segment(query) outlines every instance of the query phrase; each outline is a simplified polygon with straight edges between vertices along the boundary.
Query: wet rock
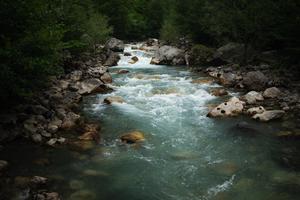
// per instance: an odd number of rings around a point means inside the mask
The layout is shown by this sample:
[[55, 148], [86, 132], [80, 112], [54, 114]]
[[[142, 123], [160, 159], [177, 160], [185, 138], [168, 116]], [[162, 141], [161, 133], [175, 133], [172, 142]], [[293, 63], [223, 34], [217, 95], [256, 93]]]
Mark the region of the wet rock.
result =
[[51, 138], [48, 142], [47, 140], [47, 144], [50, 146], [54, 146], [57, 142], [57, 139], [56, 138]]
[[124, 52], [124, 56], [129, 56], [127, 57], [132, 56], [132, 54], [128, 52]]
[[227, 90], [226, 90], [222, 88], [218, 88], [220, 89], [215, 89], [211, 91], [212, 95], [217, 96], [223, 96], [228, 95], [228, 94]]
[[123, 69], [120, 70], [116, 73], [121, 74], [125, 74], [129, 73], [129, 70]]
[[112, 52], [111, 52], [108, 57], [106, 61], [105, 62], [104, 66], [108, 66], [109, 67], [113, 66], [117, 66], [120, 59], [120, 57], [118, 53]]
[[248, 72], [243, 78], [242, 84], [246, 86], [245, 87], [250, 90], [256, 90], [260, 91], [263, 90], [268, 82], [268, 79], [262, 72], [258, 71], [251, 71], [253, 72]]
[[119, 103], [124, 103], [124, 101], [122, 97], [118, 96], [110, 96], [112, 97], [108, 97], [104, 99], [104, 103], [108, 104]]
[[111, 38], [106, 42], [105, 47], [105, 48], [115, 52], [123, 52], [125, 47], [125, 46], [124, 42], [116, 38]]
[[90, 131], [89, 132], [85, 132], [85, 133], [78, 137], [78, 139], [83, 140], [91, 141], [93, 140], [97, 140], [95, 141], [100, 140], [96, 138], [99, 138], [98, 132]]
[[80, 190], [76, 192], [72, 194], [71, 193], [70, 200], [94, 200], [96, 199], [96, 195], [93, 191], [87, 190]]
[[133, 56], [129, 62], [130, 64], [134, 64], [138, 62], [139, 60], [137, 56], [134, 56], [134, 58]]
[[191, 83], [196, 84], [213, 84], [214, 82], [214, 80], [210, 79], [196, 79], [191, 81], [193, 82]]
[[102, 79], [100, 80], [104, 82], [103, 83], [107, 84], [108, 83], [112, 83], [113, 82], [112, 77], [112, 76], [107, 72], [103, 74], [100, 79]]
[[262, 94], [255, 91], [252, 91], [248, 92], [245, 96], [244, 94], [243, 98], [246, 102], [248, 104], [254, 104], [258, 101], [263, 101], [264, 99], [265, 98], [261, 95]]
[[282, 94], [280, 90], [279, 89], [275, 87], [272, 87], [267, 89], [263, 92], [263, 96], [266, 98], [277, 98]]
[[252, 116], [256, 114], [262, 114], [264, 111], [265, 113], [265, 111], [264, 107], [261, 106], [257, 107], [251, 108], [247, 110], [247, 114], [251, 115]]
[[233, 73], [229, 72], [227, 73], [223, 73], [220, 77], [219, 75], [219, 80], [222, 85], [230, 87], [235, 85], [237, 80], [237, 76]]
[[123, 135], [120, 137], [121, 141], [126, 143], [131, 144], [135, 143], [142, 142], [145, 140], [144, 134], [142, 132], [138, 131], [132, 131], [134, 132], [127, 133]]
[[48, 181], [48, 179], [44, 177], [39, 176], [35, 176], [31, 178], [30, 183], [36, 186], [38, 185], [42, 185], [47, 183]]
[[82, 95], [85, 95], [93, 93], [103, 84], [99, 79], [93, 78], [92, 79], [88, 79], [84, 81], [80, 82], [79, 83], [78, 81], [76, 85], [78, 89], [78, 93]]
[[153, 64], [172, 65], [185, 65], [185, 55], [183, 50], [176, 48], [178, 47], [169, 46], [165, 45], [165, 46], [160, 47], [154, 57], [151, 62]]
[[153, 57], [150, 62], [151, 65], [159, 65], [160, 64], [160, 60], [157, 58]]
[[64, 119], [62, 124], [61, 127], [64, 130], [68, 130], [76, 126], [77, 121], [80, 119], [80, 115], [78, 115], [72, 112], [68, 112], [70, 113], [67, 113], [66, 118]]
[[4, 160], [0, 160], [0, 175], [2, 171], [3, 172], [6, 168], [7, 170], [8, 165], [8, 162]]
[[51, 133], [56, 133], [61, 126], [62, 124], [62, 120], [61, 120], [57, 118], [55, 118], [55, 119], [51, 121], [48, 125], [48, 131]]
[[242, 112], [244, 107], [243, 105], [245, 104], [244, 102], [239, 100], [238, 98], [234, 97], [232, 97], [229, 101], [221, 104], [208, 113], [208, 117], [217, 117], [236, 116]]
[[266, 122], [276, 119], [282, 118], [284, 116], [285, 112], [281, 110], [273, 110], [269, 111], [266, 111], [260, 114], [257, 114], [252, 117], [254, 119], [258, 120], [262, 122]]

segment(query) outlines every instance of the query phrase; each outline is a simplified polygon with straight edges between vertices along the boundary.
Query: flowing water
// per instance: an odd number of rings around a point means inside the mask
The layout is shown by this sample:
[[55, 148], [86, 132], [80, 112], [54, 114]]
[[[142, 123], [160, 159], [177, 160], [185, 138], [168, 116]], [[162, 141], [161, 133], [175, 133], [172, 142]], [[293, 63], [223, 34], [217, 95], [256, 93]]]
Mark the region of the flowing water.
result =
[[[112, 86], [115, 92], [85, 97], [82, 107], [84, 115], [88, 118], [101, 124], [101, 143], [90, 150], [80, 153], [63, 149], [49, 149], [44, 152], [31, 150], [36, 157], [46, 156], [52, 163], [48, 166], [31, 169], [32, 173], [51, 176], [62, 182], [53, 187], [67, 199], [132, 200], [208, 200], [212, 199], [235, 200], [297, 199], [299, 195], [299, 173], [287, 171], [279, 165], [274, 156], [282, 144], [272, 136], [279, 128], [278, 122], [270, 123], [259, 123], [242, 117], [225, 119], [213, 119], [206, 117], [210, 105], [224, 101], [227, 97], [222, 98], [211, 96], [209, 92], [212, 88], [221, 87], [216, 84], [196, 84], [191, 81], [199, 78], [207, 79], [207, 77], [191, 72], [185, 67], [174, 67], [149, 64], [151, 56], [145, 51], [132, 50], [130, 44], [124, 50], [139, 57], [139, 61], [135, 64], [128, 64], [130, 57], [123, 56], [118, 66], [110, 69], [111, 73], [121, 69], [127, 69], [131, 72], [127, 74], [113, 73], [114, 82]], [[124, 145], [118, 139], [120, 135], [135, 130], [144, 132], [146, 140], [140, 145]], [[121, 96], [126, 103], [107, 105], [102, 103], [104, 98], [110, 96]], [[236, 124], [242, 121], [246, 121], [257, 130], [257, 135], [252, 131], [237, 128]], [[17, 171], [25, 171], [24, 166], [18, 166]], [[239, 95], [230, 91], [230, 96]], [[22, 159], [27, 160], [33, 153]]]

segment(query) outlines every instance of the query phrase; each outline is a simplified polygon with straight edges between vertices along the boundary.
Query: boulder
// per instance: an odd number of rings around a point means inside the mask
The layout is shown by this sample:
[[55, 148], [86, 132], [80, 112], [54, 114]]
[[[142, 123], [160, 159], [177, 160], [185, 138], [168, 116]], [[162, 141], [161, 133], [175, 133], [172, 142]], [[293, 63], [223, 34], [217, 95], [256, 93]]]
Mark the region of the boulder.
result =
[[251, 115], [252, 116], [256, 114], [262, 114], [264, 111], [265, 113], [265, 111], [264, 107], [261, 106], [257, 107], [251, 108], [247, 110], [247, 114]]
[[211, 92], [212, 95], [217, 96], [223, 96], [228, 95], [228, 93], [224, 88], [220, 88], [218, 89], [213, 89]]
[[124, 101], [122, 97], [118, 96], [110, 96], [112, 97], [108, 97], [104, 99], [104, 103], [108, 104], [119, 103], [124, 103]]
[[84, 132], [81, 136], [77, 137], [81, 140], [85, 140], [90, 141], [95, 140], [93, 141], [99, 142], [100, 139], [99, 132], [100, 127], [96, 124], [86, 124], [84, 128]]
[[125, 74], [129, 73], [129, 70], [123, 69], [121, 69], [116, 73], [121, 74]]
[[227, 73], [223, 73], [219, 76], [219, 80], [222, 85], [230, 87], [235, 85], [237, 81], [237, 77], [234, 73], [228, 72]]
[[245, 102], [241, 101], [236, 97], [232, 97], [229, 101], [221, 104], [208, 113], [208, 117], [219, 117], [236, 116], [242, 112], [244, 107]]
[[260, 91], [264, 89], [268, 81], [268, 79], [262, 72], [258, 71], [250, 71], [252, 72], [248, 72], [243, 78], [242, 84], [248, 89], [251, 90], [256, 90]]
[[263, 101], [264, 99], [264, 98], [261, 93], [255, 91], [252, 91], [248, 92], [245, 96], [244, 94], [243, 98], [246, 102], [248, 104], [254, 104], [258, 101]]
[[145, 43], [145, 45], [150, 47], [153, 46], [158, 46], [159, 44], [159, 40], [154, 38], [149, 38]]
[[77, 82], [76, 85], [77, 89], [78, 87], [78, 93], [81, 95], [85, 95], [90, 94], [96, 92], [98, 88], [102, 85], [104, 84], [100, 81], [101, 80], [94, 78], [90, 78], [92, 79], [88, 79], [81, 82]]
[[55, 192], [40, 192], [42, 193], [35, 194], [33, 198], [33, 199], [38, 200], [59, 200], [61, 199], [59, 194]]
[[144, 134], [142, 132], [138, 131], [132, 131], [134, 132], [127, 133], [123, 135], [120, 137], [121, 141], [126, 143], [131, 144], [144, 141], [145, 139]]
[[124, 56], [132, 56], [132, 54], [128, 52], [124, 52]]
[[136, 56], [134, 56], [134, 58], [133, 56], [129, 62], [130, 64], [134, 64], [139, 61], [138, 57]]
[[282, 118], [284, 116], [285, 112], [281, 110], [272, 110], [270, 111], [266, 111], [260, 114], [257, 114], [252, 117], [252, 118], [263, 122], [267, 122], [272, 120]]
[[106, 60], [104, 66], [108, 66], [109, 67], [113, 66], [117, 66], [120, 59], [120, 57], [118, 53], [114, 52], [110, 52], [107, 59]]
[[101, 75], [105, 74], [108, 70], [108, 68], [104, 66], [97, 66], [99, 67], [89, 68], [87, 72], [90, 78], [91, 77], [96, 78], [100, 78], [101, 76]]
[[[212, 57], [211, 62], [214, 63], [220, 64], [229, 63], [243, 63], [246, 61], [245, 58], [245, 45], [243, 44], [235, 43], [231, 42], [217, 49], [213, 56]], [[247, 51], [247, 61], [249, 61], [253, 59], [254, 55], [254, 51], [250, 48], [248, 48]]]
[[100, 79], [102, 79], [100, 80], [104, 82], [103, 83], [107, 84], [108, 83], [112, 83], [113, 82], [112, 77], [110, 74], [110, 73], [107, 72], [103, 74]]
[[185, 54], [183, 50], [179, 49], [176, 47], [164, 45], [165, 46], [163, 46], [159, 48], [151, 62], [153, 64], [172, 65], [185, 65]]
[[281, 92], [278, 88], [274, 87], [270, 87], [272, 88], [268, 88], [263, 92], [263, 96], [266, 98], [278, 98], [281, 94]]
[[32, 134], [31, 137], [32, 141], [36, 142], [37, 143], [41, 143], [42, 141], [43, 140], [41, 135], [36, 133], [34, 134]]
[[106, 49], [116, 52], [123, 52], [125, 47], [125, 46], [124, 42], [118, 39], [114, 38], [111, 38], [106, 42], [105, 47]]

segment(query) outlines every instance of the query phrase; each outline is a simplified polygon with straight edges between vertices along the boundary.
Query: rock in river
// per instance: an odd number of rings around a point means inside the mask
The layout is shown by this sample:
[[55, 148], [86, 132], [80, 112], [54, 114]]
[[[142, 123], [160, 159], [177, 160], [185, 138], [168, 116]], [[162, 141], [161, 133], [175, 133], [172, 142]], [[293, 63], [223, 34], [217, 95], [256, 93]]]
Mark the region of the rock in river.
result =
[[251, 91], [249, 92], [245, 95], [244, 94], [243, 99], [245, 99], [246, 103], [249, 104], [254, 104], [258, 101], [263, 101], [264, 99], [265, 98], [261, 95], [262, 94], [255, 91]]
[[104, 99], [104, 103], [108, 104], [117, 103], [124, 103], [124, 101], [122, 97], [118, 96], [110, 96], [112, 97], [108, 97]]
[[281, 110], [273, 110], [269, 111], [266, 111], [260, 114], [257, 114], [253, 116], [253, 120], [254, 119], [264, 122], [267, 122], [271, 120], [282, 118], [284, 116], [285, 112]]
[[264, 111], [265, 113], [265, 111], [264, 107], [261, 106], [257, 107], [251, 108], [247, 110], [247, 114], [251, 115], [252, 116], [256, 114], [262, 114]]
[[125, 46], [124, 42], [116, 38], [112, 38], [108, 40], [105, 45], [105, 48], [110, 50], [112, 51], [119, 52], [123, 52], [125, 47]]
[[274, 87], [270, 87], [272, 88], [268, 88], [263, 92], [263, 96], [266, 98], [276, 98], [280, 96], [281, 94], [281, 92], [278, 88]]
[[144, 134], [142, 132], [138, 131], [132, 131], [134, 132], [127, 133], [121, 136], [120, 138], [122, 141], [123, 142], [131, 144], [144, 141], [145, 139]]
[[232, 116], [236, 116], [242, 112], [244, 107], [245, 102], [241, 101], [236, 97], [232, 97], [229, 101], [221, 104], [208, 113], [208, 117], [221, 117]]
[[251, 71], [253, 72], [248, 72], [243, 78], [243, 84], [250, 90], [256, 90], [260, 91], [264, 89], [268, 81], [268, 79], [262, 72], [258, 71]]

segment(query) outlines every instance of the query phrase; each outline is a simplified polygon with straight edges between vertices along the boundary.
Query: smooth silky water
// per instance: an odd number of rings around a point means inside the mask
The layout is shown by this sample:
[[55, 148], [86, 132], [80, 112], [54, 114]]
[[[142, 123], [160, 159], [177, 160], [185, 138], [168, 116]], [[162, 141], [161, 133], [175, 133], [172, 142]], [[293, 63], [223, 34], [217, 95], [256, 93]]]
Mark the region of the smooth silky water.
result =
[[[98, 122], [101, 126], [101, 143], [90, 150], [78, 153], [64, 149], [50, 149], [37, 153], [36, 157], [46, 157], [53, 162], [43, 168], [31, 168], [32, 173], [53, 177], [60, 183], [53, 186], [66, 199], [133, 200], [207, 200], [211, 199], [236, 200], [297, 199], [299, 193], [294, 183], [289, 180], [300, 176], [296, 173], [287, 171], [276, 162], [276, 152], [281, 146], [280, 142], [272, 136], [279, 128], [278, 122], [270, 123], [259, 123], [251, 120], [247, 117], [240, 117], [225, 119], [213, 119], [206, 117], [209, 105], [224, 101], [224, 98], [211, 96], [209, 90], [220, 86], [216, 84], [193, 84], [192, 80], [198, 78], [208, 78], [192, 72], [185, 67], [158, 66], [149, 64], [151, 55], [141, 51], [133, 51], [128, 45], [125, 50], [139, 57], [139, 61], [135, 64], [128, 64], [129, 58], [122, 56], [119, 66], [110, 68], [114, 81], [112, 85], [114, 92], [107, 94], [101, 94], [85, 97], [82, 106], [82, 112], [88, 119]], [[135, 130], [139, 130], [145, 134], [146, 141], [139, 145], [131, 145], [122, 144], [119, 140], [120, 135]], [[121, 96], [126, 103], [107, 105], [102, 103], [104, 98], [109, 96]], [[236, 124], [242, 121], [246, 121], [257, 129], [258, 134], [236, 128]], [[113, 73], [120, 69], [127, 69], [131, 72], [127, 74]], [[73, 194], [77, 192], [81, 190], [81, 196]], [[19, 171], [23, 170], [24, 166], [19, 166]], [[72, 184], [77, 187], [70, 189]], [[233, 97], [237, 93], [230, 93]]]

